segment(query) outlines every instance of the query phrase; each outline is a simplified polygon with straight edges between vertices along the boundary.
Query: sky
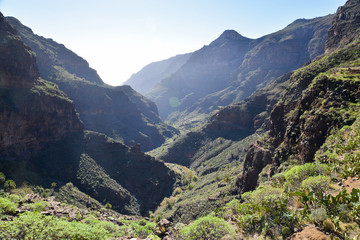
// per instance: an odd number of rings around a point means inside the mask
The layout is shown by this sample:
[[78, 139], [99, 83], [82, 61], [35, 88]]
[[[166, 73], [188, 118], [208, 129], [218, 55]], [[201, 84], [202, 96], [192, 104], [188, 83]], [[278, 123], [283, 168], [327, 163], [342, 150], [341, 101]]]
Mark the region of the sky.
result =
[[258, 38], [267, 34], [280, 30], [298, 18], [313, 18], [335, 13], [338, 7], [345, 4], [346, 0], [150, 0], [0, 0], [0, 10], [4, 16], [14, 16], [37, 34], [61, 43], [89, 62], [90, 66], [96, 70], [105, 83], [115, 86], [120, 85], [136, 72], [149, 63], [165, 59], [183, 53], [192, 52], [215, 40], [225, 30], [232, 29], [244, 36], [251, 38]]

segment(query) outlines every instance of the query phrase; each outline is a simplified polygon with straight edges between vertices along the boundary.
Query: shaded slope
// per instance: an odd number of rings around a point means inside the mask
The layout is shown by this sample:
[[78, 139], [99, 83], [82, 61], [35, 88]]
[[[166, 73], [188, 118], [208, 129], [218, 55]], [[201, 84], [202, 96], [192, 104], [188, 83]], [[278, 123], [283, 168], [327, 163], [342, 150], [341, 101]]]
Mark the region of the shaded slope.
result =
[[0, 74], [1, 78], [0, 85], [0, 127], [1, 131], [0, 140], [0, 159], [15, 159], [20, 157], [24, 159], [28, 159], [30, 155], [43, 147], [46, 143], [56, 141], [64, 137], [67, 133], [82, 130], [83, 126], [76, 113], [73, 104], [64, 93], [59, 90], [56, 85], [40, 79], [34, 55], [31, 51], [19, 38], [0, 12], [0, 39], [1, 43], [0, 50]]
[[[40, 79], [33, 52], [21, 41], [4, 17], [0, 13], [0, 43], [0, 57], [9, 61], [0, 61], [0, 74], [1, 78], [0, 97], [0, 171], [12, 178], [20, 185], [24, 181], [31, 184], [41, 184], [47, 187], [54, 182], [60, 186], [70, 181], [93, 197], [105, 203], [110, 202], [117, 211], [130, 214], [143, 214], [155, 208], [163, 198], [171, 193], [175, 179], [174, 174], [161, 162], [157, 161], [141, 152], [139, 144], [131, 148], [102, 134], [93, 132], [83, 131], [83, 124], [75, 110], [73, 102], [53, 83]], [[144, 105], [140, 98], [138, 105]], [[125, 94], [132, 94], [129, 89]], [[99, 87], [95, 83], [90, 86]], [[133, 103], [132, 108], [137, 106]]]
[[70, 181], [80, 188], [79, 189], [92, 196], [104, 204], [108, 202], [112, 204], [113, 209], [122, 213], [133, 214], [146, 214], [149, 210], [153, 210], [161, 201], [165, 197], [171, 194], [175, 178], [174, 174], [166, 167], [164, 163], [157, 161], [141, 152], [138, 146], [130, 148], [116, 141], [98, 133], [86, 131], [78, 134], [73, 134], [55, 144], [50, 145], [44, 150], [40, 152], [32, 158], [33, 165], [31, 171], [38, 172], [46, 172], [41, 181], [45, 183], [56, 181], [63, 183]]
[[104, 133], [114, 138], [124, 141], [125, 144], [132, 145], [139, 142], [142, 146], [143, 150], [149, 150], [161, 145], [164, 141], [166, 137], [171, 136], [178, 131], [164, 124], [159, 118], [156, 105], [147, 99], [138, 94], [134, 91], [130, 90], [128, 86], [118, 87], [112, 87], [104, 84], [97, 74], [95, 70], [91, 69], [86, 61], [68, 49], [63, 45], [57, 43], [51, 39], [44, 38], [33, 33], [31, 29], [23, 25], [15, 18], [9, 17], [8, 19], [20, 35], [22, 40], [36, 53], [41, 77], [58, 84], [59, 88], [67, 94], [73, 101], [82, 121], [83, 121], [86, 129]]

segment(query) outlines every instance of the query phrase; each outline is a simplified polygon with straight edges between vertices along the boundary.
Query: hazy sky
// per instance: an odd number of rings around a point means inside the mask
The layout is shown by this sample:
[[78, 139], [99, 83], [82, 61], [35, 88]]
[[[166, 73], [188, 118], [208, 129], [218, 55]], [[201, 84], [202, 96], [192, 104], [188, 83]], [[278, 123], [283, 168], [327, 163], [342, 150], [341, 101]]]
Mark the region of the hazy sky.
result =
[[312, 18], [336, 12], [337, 8], [344, 4], [347, 0], [151, 0], [7, 0], [0, 0], [0, 11], [6, 16], [13, 16], [17, 18], [25, 25], [33, 29], [36, 34], [53, 39], [62, 44], [87, 60], [92, 68], [96, 69], [104, 81], [112, 85], [119, 85], [148, 63], [168, 58], [177, 54], [190, 52], [198, 49], [214, 40], [226, 29], [232, 29], [249, 38], [256, 38], [279, 30], [299, 18]]

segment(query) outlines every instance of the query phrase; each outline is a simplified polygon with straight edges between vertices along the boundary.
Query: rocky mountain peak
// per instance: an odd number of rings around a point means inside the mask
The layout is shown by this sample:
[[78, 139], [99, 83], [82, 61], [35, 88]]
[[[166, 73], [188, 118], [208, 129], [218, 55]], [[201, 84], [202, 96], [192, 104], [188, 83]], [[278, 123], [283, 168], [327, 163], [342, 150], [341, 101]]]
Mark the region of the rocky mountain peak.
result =
[[221, 34], [220, 38], [224, 38], [230, 40], [238, 40], [247, 39], [244, 37], [236, 31], [234, 30], [226, 30]]
[[210, 45], [215, 45], [222, 44], [229, 41], [245, 41], [250, 40], [250, 39], [243, 36], [236, 31], [234, 30], [225, 30], [217, 39], [213, 41]]

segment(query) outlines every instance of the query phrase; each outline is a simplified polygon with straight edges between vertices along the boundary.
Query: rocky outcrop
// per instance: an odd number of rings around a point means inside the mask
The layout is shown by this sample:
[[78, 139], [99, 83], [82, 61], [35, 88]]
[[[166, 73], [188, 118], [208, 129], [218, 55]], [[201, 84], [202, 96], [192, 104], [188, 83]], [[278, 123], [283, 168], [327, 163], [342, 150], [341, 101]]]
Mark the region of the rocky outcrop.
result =
[[0, 53], [1, 51], [0, 60], [0, 88], [29, 88], [33, 85], [35, 80], [39, 77], [34, 54], [20, 39], [16, 34], [16, 32], [8, 23], [4, 17], [0, 12]]
[[261, 142], [254, 142], [248, 150], [246, 156], [243, 167], [247, 171], [243, 171], [243, 175], [238, 179], [236, 184], [241, 187], [240, 192], [244, 193], [248, 191], [254, 190], [258, 184], [258, 177], [261, 172], [266, 165], [273, 163], [272, 156], [272, 151], [263, 147]]
[[208, 123], [204, 126], [203, 130], [207, 135], [227, 138], [228, 139], [238, 140], [248, 136], [261, 129], [263, 131], [268, 130], [269, 126], [268, 122], [271, 110], [278, 100], [280, 100], [284, 93], [289, 83], [291, 73], [288, 73], [277, 79], [263, 88], [256, 91], [248, 98], [238, 103], [232, 104], [217, 111], [210, 116]]
[[1, 146], [0, 151], [1, 158], [10, 159], [22, 158], [26, 159], [30, 157], [33, 153], [42, 148], [48, 143], [57, 141], [66, 136], [69, 132], [80, 131], [83, 129], [83, 124], [79, 119], [75, 110], [72, 102], [64, 97], [64, 94], [57, 90], [56, 94], [51, 95], [44, 92], [41, 88], [46, 87], [47, 83], [41, 81], [34, 84], [36, 84], [32, 89], [22, 90], [3, 89], [0, 97], [3, 102], [0, 103], [0, 110], [1, 114], [0, 119], [1, 132], [0, 141]]
[[348, 44], [354, 40], [359, 38], [360, 34], [359, 35], [360, 29], [360, 0], [348, 0], [345, 5], [339, 8], [334, 19], [331, 27], [329, 30], [327, 39], [326, 44], [327, 51], [335, 50], [340, 47], [344, 47], [347, 43]]

